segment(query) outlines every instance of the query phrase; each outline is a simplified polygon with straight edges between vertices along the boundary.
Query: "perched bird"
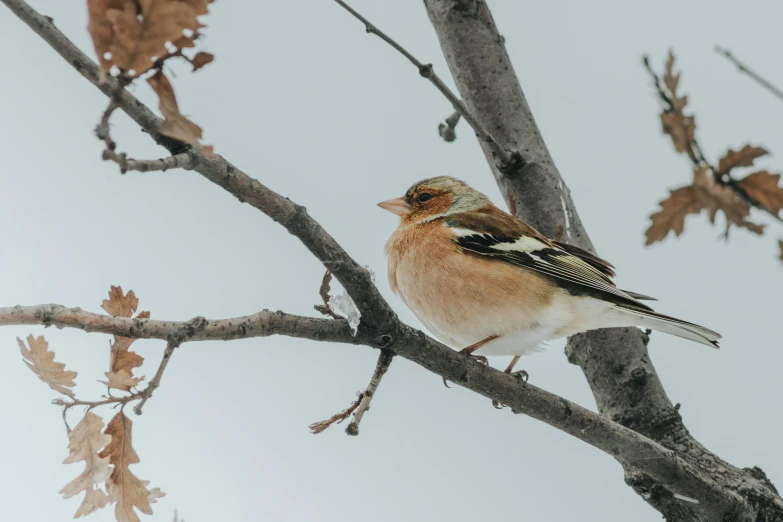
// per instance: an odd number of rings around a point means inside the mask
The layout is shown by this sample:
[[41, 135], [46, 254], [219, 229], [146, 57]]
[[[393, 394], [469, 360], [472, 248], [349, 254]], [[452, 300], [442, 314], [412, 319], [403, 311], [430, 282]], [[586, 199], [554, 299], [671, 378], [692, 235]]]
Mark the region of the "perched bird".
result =
[[580, 248], [548, 239], [532, 227], [493, 205], [486, 196], [457, 179], [443, 176], [423, 180], [410, 187], [403, 197], [382, 202], [379, 206], [401, 217], [399, 226], [386, 243], [389, 281], [392, 289], [431, 332], [444, 343], [485, 360], [484, 355], [515, 355], [506, 372], [510, 373], [520, 356], [536, 351], [547, 341], [598, 328], [636, 326], [664, 332], [717, 348], [720, 335], [710, 329], [658, 313], [639, 300], [653, 300], [644, 295], [618, 289], [613, 282], [614, 270], [611, 264]]

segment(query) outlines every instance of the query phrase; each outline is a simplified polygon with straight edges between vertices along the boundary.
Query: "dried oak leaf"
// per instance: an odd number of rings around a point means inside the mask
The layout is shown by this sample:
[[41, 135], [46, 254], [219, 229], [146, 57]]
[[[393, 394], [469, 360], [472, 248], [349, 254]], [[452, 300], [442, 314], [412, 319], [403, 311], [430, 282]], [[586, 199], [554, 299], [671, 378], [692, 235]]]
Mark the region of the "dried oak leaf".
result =
[[740, 186], [754, 199], [760, 203], [765, 208], [772, 212], [777, 213], [783, 208], [783, 188], [779, 187], [780, 174], [772, 174], [766, 171], [760, 171], [751, 174], [739, 181]]
[[[127, 391], [138, 384], [144, 377], [133, 377], [133, 369], [139, 367], [143, 364], [144, 358], [129, 349], [136, 339], [118, 336], [114, 336], [111, 346], [110, 365], [110, 371], [106, 373], [108, 381], [104, 381], [109, 387]], [[132, 317], [138, 306], [138, 299], [132, 290], [125, 294], [120, 286], [110, 286], [109, 299], [102, 302], [102, 308], [111, 315], [117, 317]], [[145, 319], [150, 317], [150, 312], [144, 311], [136, 315], [136, 319]]]
[[199, 52], [189, 61], [193, 67], [193, 72], [197, 71], [213, 61], [214, 61], [215, 57], [211, 53], [203, 52]]
[[114, 468], [106, 483], [111, 503], [116, 503], [115, 515], [118, 522], [141, 522], [134, 508], [148, 515], [152, 514], [151, 504], [164, 495], [159, 488], [147, 489], [149, 482], [139, 479], [129, 469], [129, 465], [141, 462], [132, 445], [132, 421], [119, 411], [109, 422], [104, 433], [111, 437], [110, 443], [98, 454], [102, 458], [109, 458]]
[[748, 145], [745, 145], [741, 150], [737, 151], [729, 149], [723, 157], [719, 161], [718, 171], [722, 174], [728, 174], [734, 168], [752, 166], [755, 160], [769, 153], [765, 148]]
[[63, 487], [60, 492], [67, 499], [85, 491], [85, 496], [73, 518], [80, 518], [108, 505], [109, 498], [100, 486], [111, 474], [108, 457], [100, 458], [99, 453], [111, 440], [110, 436], [102, 433], [104, 425], [100, 417], [89, 411], [79, 423], [69, 434], [69, 455], [62, 463], [67, 464], [84, 461], [86, 466], [82, 473]]
[[765, 226], [750, 222], [745, 219], [750, 213], [750, 206], [731, 189], [716, 183], [713, 176], [704, 168], [694, 168], [693, 184], [671, 191], [669, 198], [660, 202], [661, 210], [651, 216], [651, 225], [646, 232], [646, 245], [663, 240], [671, 230], [677, 237], [683, 232], [685, 217], [690, 214], [697, 214], [706, 209], [710, 222], [714, 224], [718, 211], [723, 212], [726, 218], [727, 230], [732, 225], [746, 228], [755, 234], [762, 234]]
[[670, 136], [676, 151], [680, 153], [688, 151], [695, 138], [695, 131], [696, 127], [694, 117], [684, 115], [680, 112], [670, 111], [666, 111], [661, 114], [662, 131]]
[[680, 73], [674, 73], [674, 64], [675, 58], [673, 53], [670, 49], [663, 76], [663, 82], [668, 92], [667, 96], [672, 106], [661, 113], [662, 132], [670, 136], [676, 151], [680, 153], [689, 151], [695, 139], [696, 124], [693, 116], [685, 115], [683, 111], [687, 103], [687, 96], [680, 96], [677, 91], [679, 85]]
[[670, 191], [670, 197], [660, 202], [661, 210], [650, 216], [651, 224], [646, 233], [646, 246], [661, 240], [662, 241], [672, 230], [677, 237], [683, 232], [685, 217], [690, 214], [698, 214], [702, 209], [701, 203], [697, 199], [695, 186], [686, 186]]
[[164, 121], [161, 127], [160, 132], [165, 135], [196, 146], [201, 146], [209, 153], [211, 153], [211, 147], [203, 146], [199, 142], [202, 137], [202, 129], [196, 124], [188, 119], [180, 113], [175, 94], [172, 86], [167, 77], [160, 71], [159, 71], [147, 80], [150, 85], [157, 94], [159, 98], [159, 108], [164, 117]]
[[687, 103], [687, 96], [680, 97], [677, 92], [680, 78], [680, 73], [674, 73], [674, 67], [675, 57], [673, 51], [670, 50], [668, 54], [663, 77], [664, 84], [669, 91], [670, 97], [672, 104], [672, 110], [681, 114]]
[[[155, 65], [155, 61], [175, 53], [185, 47], [192, 47], [193, 35], [204, 26], [197, 18], [208, 12], [207, 6], [210, 0], [88, 0], [89, 31], [101, 66], [100, 83], [105, 81], [112, 66], [116, 66], [126, 75], [136, 77], [151, 69]], [[175, 49], [167, 48], [166, 44], [175, 45], [174, 41], [180, 45]]]
[[64, 363], [54, 362], [55, 353], [48, 350], [48, 344], [43, 336], [36, 338], [30, 335], [27, 338], [28, 349], [23, 340], [17, 338], [25, 364], [44, 382], [57, 392], [68, 396], [74, 398], [74, 393], [70, 388], [75, 386], [74, 379], [78, 372], [66, 371]]

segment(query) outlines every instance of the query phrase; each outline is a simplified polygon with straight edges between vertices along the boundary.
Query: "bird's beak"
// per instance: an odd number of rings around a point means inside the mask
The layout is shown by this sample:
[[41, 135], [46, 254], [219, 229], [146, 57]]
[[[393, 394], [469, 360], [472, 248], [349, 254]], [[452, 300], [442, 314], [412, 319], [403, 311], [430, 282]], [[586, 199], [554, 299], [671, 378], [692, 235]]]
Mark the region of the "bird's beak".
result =
[[399, 216], [403, 216], [409, 214], [411, 210], [410, 205], [401, 197], [399, 198], [393, 199], [385, 201], [378, 203], [378, 206], [390, 212]]

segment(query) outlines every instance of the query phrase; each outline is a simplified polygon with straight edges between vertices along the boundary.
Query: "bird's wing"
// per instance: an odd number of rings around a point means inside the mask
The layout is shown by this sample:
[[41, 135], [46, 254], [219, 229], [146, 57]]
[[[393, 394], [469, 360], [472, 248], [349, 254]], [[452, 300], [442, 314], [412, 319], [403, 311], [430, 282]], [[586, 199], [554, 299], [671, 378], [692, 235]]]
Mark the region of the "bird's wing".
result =
[[579, 248], [551, 241], [533, 229], [512, 216], [492, 209], [494, 211], [461, 213], [446, 216], [444, 223], [454, 234], [454, 241], [465, 251], [499, 260], [552, 277], [558, 285], [572, 292], [589, 295], [641, 310], [651, 310], [648, 306], [636, 300], [635, 296], [617, 288], [611, 278], [614, 274], [612, 265]]

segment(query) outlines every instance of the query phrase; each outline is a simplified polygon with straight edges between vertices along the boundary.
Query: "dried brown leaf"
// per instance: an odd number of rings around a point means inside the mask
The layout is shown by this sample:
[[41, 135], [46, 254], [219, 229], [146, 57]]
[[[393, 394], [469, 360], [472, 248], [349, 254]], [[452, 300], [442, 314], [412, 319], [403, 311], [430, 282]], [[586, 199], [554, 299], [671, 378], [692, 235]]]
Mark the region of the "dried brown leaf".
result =
[[125, 294], [120, 286], [115, 286], [111, 285], [108, 300], [103, 300], [101, 307], [109, 314], [116, 317], [131, 317], [138, 307], [138, 299], [132, 290]]
[[755, 160], [769, 153], [765, 148], [748, 145], [745, 145], [741, 150], [737, 151], [729, 149], [723, 157], [719, 161], [718, 171], [722, 174], [727, 174], [734, 168], [752, 166]]
[[104, 426], [101, 418], [91, 412], [87, 412], [84, 417], [79, 423], [69, 434], [69, 455], [62, 463], [67, 464], [85, 461], [85, 468], [82, 473], [63, 487], [60, 492], [67, 499], [85, 491], [85, 496], [74, 517], [76, 518], [90, 514], [95, 511], [108, 505], [109, 498], [100, 486], [110, 475], [109, 458], [99, 456], [99, 452], [111, 441], [111, 437], [101, 432]]
[[[147, 80], [150, 85], [157, 94], [159, 98], [159, 108], [164, 117], [164, 121], [160, 130], [162, 134], [196, 146], [201, 146], [199, 141], [202, 137], [202, 129], [180, 113], [175, 94], [172, 86], [167, 77], [160, 71]], [[204, 147], [208, 153], [211, 153], [211, 148]]]
[[138, 456], [132, 445], [132, 421], [119, 411], [110, 421], [104, 433], [111, 436], [111, 441], [98, 455], [102, 458], [109, 458], [114, 469], [107, 481], [108, 492], [112, 503], [117, 503], [115, 515], [118, 522], [140, 522], [134, 508], [145, 514], [152, 515], [152, 509], [150, 504], [164, 495], [158, 488], [147, 489], [149, 482], [139, 479], [130, 471], [129, 466], [140, 461]]
[[780, 174], [772, 174], [766, 171], [760, 171], [751, 174], [739, 181], [740, 186], [754, 199], [760, 203], [765, 208], [772, 212], [777, 213], [783, 208], [783, 188], [779, 187]]
[[678, 236], [683, 232], [685, 217], [690, 214], [698, 214], [703, 210], [707, 210], [709, 221], [714, 224], [717, 213], [721, 212], [726, 216], [727, 230], [731, 226], [739, 226], [757, 234], [763, 234], [764, 226], [746, 220], [750, 212], [750, 206], [731, 189], [715, 182], [714, 176], [704, 168], [695, 168], [692, 186], [682, 187], [671, 192], [670, 197], [660, 203], [662, 209], [651, 216], [651, 225], [646, 232], [647, 245], [663, 240], [671, 230]]
[[684, 116], [682, 112], [670, 111], [666, 111], [661, 114], [662, 131], [670, 136], [676, 151], [680, 153], [688, 151], [695, 138], [695, 131], [696, 127], [694, 117], [692, 116]]
[[672, 105], [672, 111], [681, 115], [683, 115], [683, 111], [687, 103], [687, 96], [681, 96], [677, 93], [680, 77], [680, 73], [674, 73], [674, 67], [675, 57], [673, 51], [670, 50], [668, 54], [663, 77], [664, 84], [669, 91], [669, 95]]
[[685, 217], [690, 214], [697, 214], [703, 208], [696, 195], [696, 189], [692, 186], [686, 186], [670, 191], [670, 197], [660, 202], [661, 210], [650, 216], [651, 224], [646, 233], [646, 246], [661, 240], [662, 241], [672, 230], [677, 237], [683, 232]]
[[48, 344], [43, 336], [36, 338], [30, 335], [27, 338], [28, 349], [23, 340], [17, 338], [25, 364], [44, 382], [48, 384], [51, 388], [59, 393], [66, 395], [72, 398], [75, 396], [73, 391], [68, 388], [75, 386], [74, 379], [78, 372], [66, 371], [64, 363], [54, 362], [55, 353], [48, 350]]
[[[107, 381], [100, 381], [104, 384], [111, 388], [119, 389], [127, 391], [136, 386], [145, 378], [143, 377], [133, 377], [131, 373], [128, 370], [122, 369], [116, 372], [106, 372]], [[135, 354], [134, 352], [129, 352]]]
[[186, 47], [192, 47], [192, 35], [183, 40], [183, 32], [187, 30], [194, 33], [204, 26], [197, 18], [207, 12], [208, 0], [88, 0], [89, 29], [101, 67], [101, 83], [105, 80], [112, 66], [116, 66], [125, 74], [135, 77], [151, 69], [157, 60], [170, 55], [172, 50], [167, 48], [166, 44], [176, 42], [180, 45], [174, 52]]
[[214, 61], [215, 57], [211, 53], [203, 52], [198, 52], [190, 61], [193, 67], [193, 72], [197, 71], [213, 61]]
[[[104, 381], [109, 387], [128, 391], [144, 378], [133, 376], [133, 369], [140, 367], [145, 359], [129, 348], [137, 339], [118, 336], [114, 336], [111, 346], [110, 370], [106, 375], [108, 381]], [[131, 317], [138, 307], [138, 299], [132, 290], [125, 294], [120, 286], [111, 286], [108, 300], [103, 301], [102, 308], [112, 316]], [[138, 312], [137, 319], [147, 319], [151, 314], [147, 311]]]

